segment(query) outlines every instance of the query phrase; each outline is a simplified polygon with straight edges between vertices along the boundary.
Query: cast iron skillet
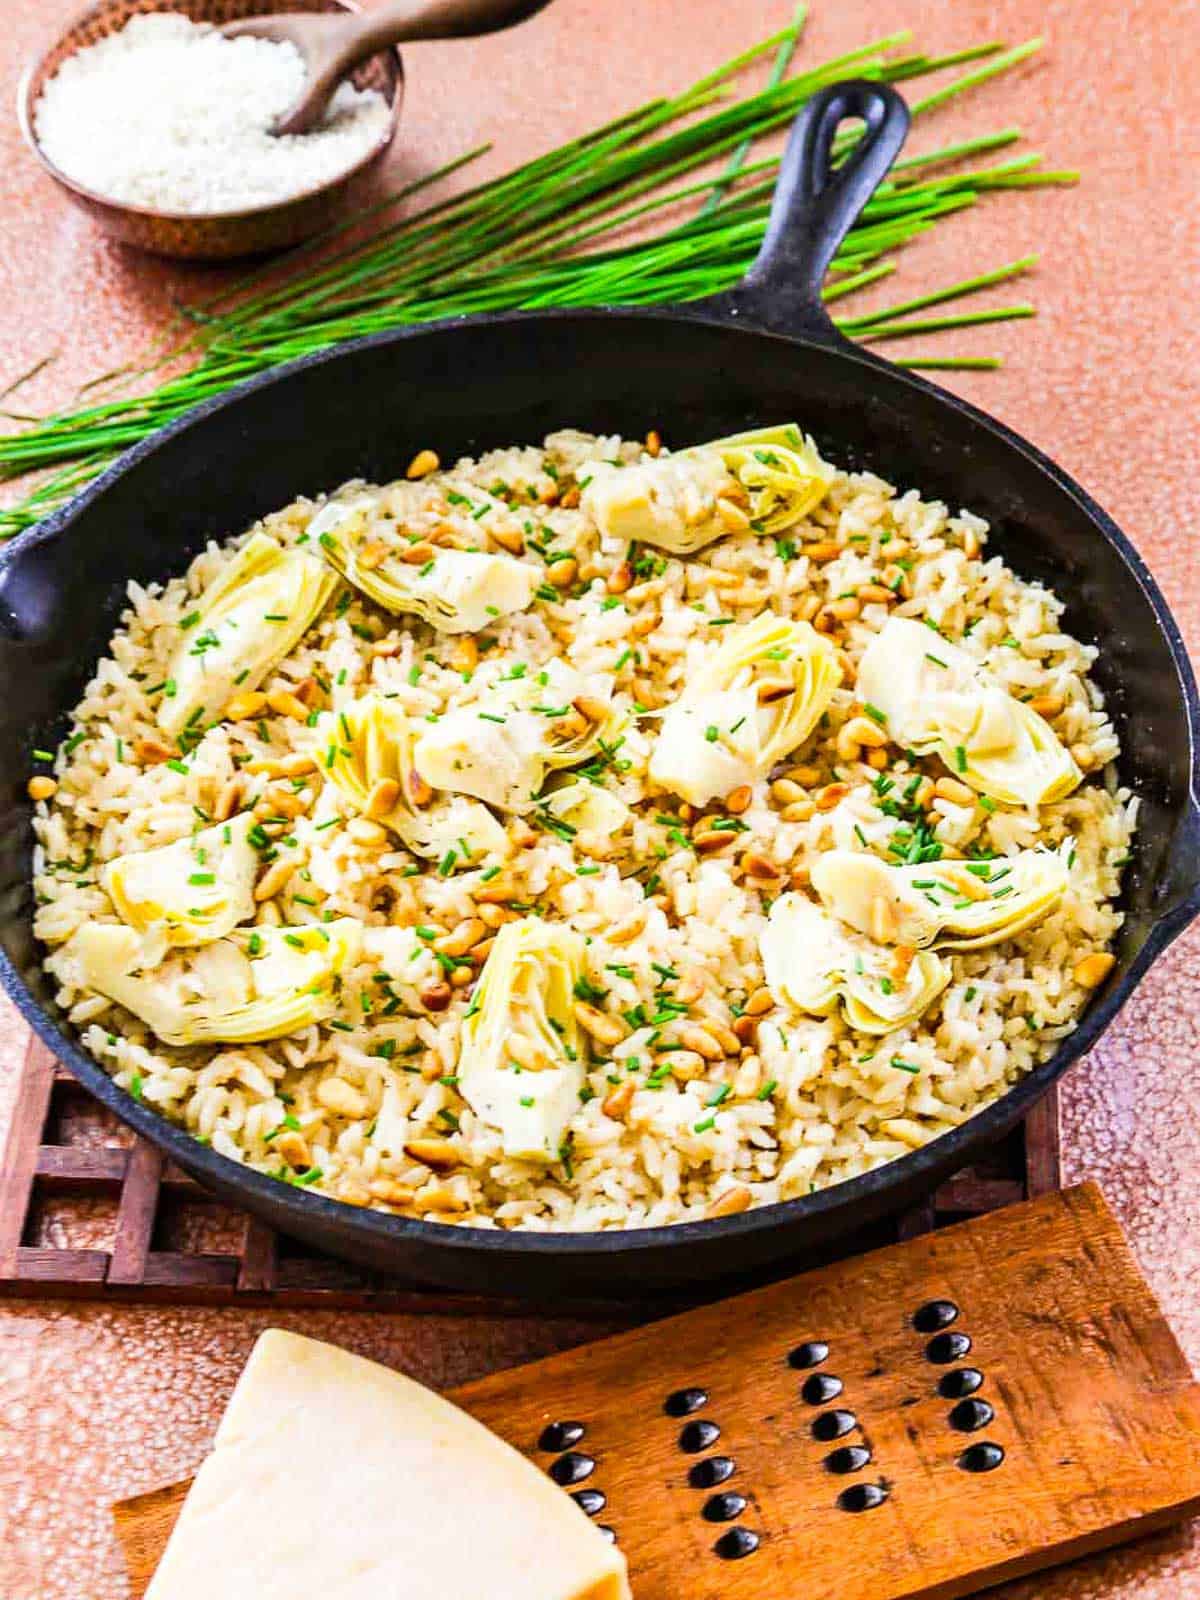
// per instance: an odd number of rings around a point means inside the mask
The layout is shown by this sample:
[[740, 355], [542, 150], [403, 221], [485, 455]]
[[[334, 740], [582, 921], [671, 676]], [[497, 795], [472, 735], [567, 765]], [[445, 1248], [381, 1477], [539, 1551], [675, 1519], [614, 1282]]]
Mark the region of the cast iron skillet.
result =
[[[1193, 792], [1199, 712], [1195, 684], [1176, 625], [1141, 558], [1111, 521], [1053, 462], [975, 408], [845, 342], [821, 310], [818, 290], [827, 262], [902, 145], [909, 117], [892, 90], [859, 81], [828, 89], [809, 104], [792, 133], [762, 254], [741, 287], [704, 304], [666, 311], [606, 310], [481, 317], [373, 336], [252, 380], [135, 448], [79, 498], [0, 553], [0, 935], [2, 980], [28, 1022], [90, 1091], [214, 1192], [328, 1251], [434, 1283], [539, 1296], [702, 1282], [769, 1263], [909, 1204], [1008, 1130], [1107, 1026], [1156, 957], [1200, 909], [1200, 813]], [[861, 466], [987, 517], [997, 548], [1020, 574], [1052, 583], [1068, 601], [1067, 626], [1104, 647], [1096, 669], [1123, 743], [1122, 776], [1144, 798], [1114, 974], [1054, 1057], [964, 1126], [884, 1168], [816, 1194], [729, 1218], [619, 1233], [538, 1235], [424, 1223], [352, 1208], [243, 1169], [200, 1144], [119, 1089], [77, 1044], [56, 1008], [31, 931], [29, 807], [22, 797], [34, 747], [54, 745], [123, 608], [126, 583], [178, 574], [199, 548], [302, 494], [327, 490], [356, 475], [386, 482], [419, 447], [434, 445], [443, 459], [541, 436], [562, 425], [635, 436], [657, 426], [679, 445], [782, 419], [798, 420], [835, 462]], [[831, 175], [830, 148], [839, 122], [861, 117], [867, 129], [853, 157]]]

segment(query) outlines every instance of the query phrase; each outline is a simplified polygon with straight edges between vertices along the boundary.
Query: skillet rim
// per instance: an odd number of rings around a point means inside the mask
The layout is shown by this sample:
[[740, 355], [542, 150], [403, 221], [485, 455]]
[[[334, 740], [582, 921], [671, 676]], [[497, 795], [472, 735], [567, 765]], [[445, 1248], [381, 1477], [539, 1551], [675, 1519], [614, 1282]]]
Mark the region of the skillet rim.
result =
[[[529, 1232], [430, 1222], [363, 1209], [277, 1180], [222, 1155], [128, 1093], [42, 1009], [4, 949], [0, 950], [0, 983], [34, 1033], [97, 1099], [183, 1167], [216, 1185], [240, 1190], [269, 1210], [281, 1208], [326, 1234], [349, 1234], [379, 1249], [406, 1242], [468, 1256], [569, 1257], [583, 1265], [597, 1257], [673, 1251], [717, 1237], [744, 1238], [786, 1224], [851, 1213], [888, 1189], [917, 1188], [960, 1166], [968, 1151], [1003, 1136], [1102, 1035], [1161, 953], [1200, 911], [1200, 880], [1151, 923], [1147, 937], [1120, 979], [1106, 988], [1051, 1057], [958, 1127], [885, 1164], [813, 1193], [752, 1208], [738, 1215], [627, 1229]], [[533, 323], [636, 321], [702, 326], [722, 334], [806, 347], [864, 368], [868, 381], [884, 377], [956, 412], [1042, 473], [1082, 511], [1096, 534], [1114, 548], [1150, 606], [1173, 663], [1189, 736], [1190, 781], [1159, 887], [1178, 855], [1180, 834], [1200, 837], [1200, 694], [1180, 629], [1144, 559], [1114, 521], [1074, 479], [1028, 440], [966, 400], [847, 341], [825, 326], [788, 334], [767, 329], [731, 308], [697, 302], [691, 306], [562, 308], [467, 316], [393, 329], [331, 346], [259, 374], [201, 403], [128, 450], [73, 499], [0, 549], [0, 575], [29, 551], [64, 533], [115, 481], [168, 442], [260, 390], [288, 381], [298, 373], [383, 347], [484, 327]]]

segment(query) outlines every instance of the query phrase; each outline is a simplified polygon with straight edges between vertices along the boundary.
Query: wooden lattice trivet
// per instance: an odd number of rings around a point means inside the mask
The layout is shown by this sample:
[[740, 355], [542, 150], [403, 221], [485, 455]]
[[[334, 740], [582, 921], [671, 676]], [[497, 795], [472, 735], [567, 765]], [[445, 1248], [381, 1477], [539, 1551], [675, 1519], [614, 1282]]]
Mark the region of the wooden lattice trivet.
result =
[[[26, 1055], [8, 1146], [0, 1163], [0, 1293], [176, 1303], [420, 1311], [567, 1312], [575, 1319], [588, 1312], [580, 1303], [531, 1307], [529, 1303], [437, 1290], [373, 1273], [325, 1257], [222, 1205], [99, 1106], [34, 1038]], [[1042, 1100], [1022, 1127], [975, 1164], [944, 1183], [930, 1200], [892, 1221], [846, 1238], [832, 1255], [853, 1254], [1060, 1188], [1058, 1108], [1053, 1092]], [[624, 1302], [594, 1308], [603, 1319], [636, 1318], [652, 1307]], [[792, 1271], [810, 1262], [789, 1262]]]

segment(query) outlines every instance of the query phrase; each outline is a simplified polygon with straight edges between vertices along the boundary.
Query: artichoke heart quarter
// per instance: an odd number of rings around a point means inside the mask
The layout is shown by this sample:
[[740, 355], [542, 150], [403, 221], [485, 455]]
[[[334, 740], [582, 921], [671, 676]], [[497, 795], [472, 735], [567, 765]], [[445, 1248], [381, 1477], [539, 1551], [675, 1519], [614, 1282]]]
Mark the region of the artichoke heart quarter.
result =
[[377, 502], [363, 495], [354, 500], [329, 502], [315, 517], [308, 530], [320, 546], [329, 564], [356, 588], [391, 613], [416, 615], [435, 629], [446, 634], [474, 633], [499, 618], [528, 608], [538, 580], [534, 568], [510, 556], [427, 545], [421, 553], [396, 535], [395, 524], [372, 521]]
[[856, 692], [885, 716], [890, 738], [921, 754], [936, 753], [955, 774], [977, 791], [1007, 804], [1035, 807], [1065, 798], [1082, 781], [1082, 773], [1045, 718], [1011, 695], [959, 647], [911, 618], [891, 617], [868, 647], [860, 661]]
[[224, 937], [239, 923], [250, 919], [255, 912], [254, 887], [260, 858], [248, 837], [256, 822], [248, 811], [224, 823], [205, 828], [166, 846], [116, 857], [102, 869], [101, 884], [123, 922], [141, 933], [162, 932], [166, 946], [181, 947], [202, 945]]
[[585, 1042], [574, 1013], [574, 987], [583, 969], [584, 939], [574, 930], [533, 917], [501, 926], [485, 964], [471, 1008], [463, 1026], [457, 1073], [460, 1091], [482, 1121], [500, 1132], [506, 1157], [541, 1162], [557, 1161], [569, 1122], [579, 1107], [585, 1072]]
[[693, 677], [683, 695], [666, 711], [649, 766], [650, 778], [698, 807], [762, 776], [810, 736], [827, 707], [843, 675], [832, 643], [809, 625], [767, 613], [748, 624], [728, 629], [723, 643]]
[[220, 716], [235, 690], [253, 691], [275, 665], [294, 648], [327, 602], [337, 580], [322, 563], [301, 550], [285, 549], [267, 534], [255, 533], [207, 589], [181, 625], [181, 638], [167, 666], [168, 689], [157, 708], [158, 726], [172, 738]]
[[499, 680], [479, 701], [455, 708], [422, 730], [413, 754], [418, 772], [431, 786], [473, 796], [502, 810], [519, 813], [533, 808], [548, 772], [585, 763], [606, 740], [618, 737], [620, 719], [612, 707], [612, 680], [607, 674], [585, 675], [556, 658], [537, 671]]
[[[143, 971], [138, 965], [143, 946], [137, 931], [115, 924], [86, 924], [72, 940], [72, 952], [85, 983], [141, 1019], [166, 1044], [181, 1046], [211, 1042], [252, 1043], [284, 1037], [331, 1016], [338, 1005], [337, 982], [340, 973], [357, 959], [362, 939], [362, 924], [345, 917], [316, 927], [260, 927], [244, 938], [219, 942], [204, 949], [191, 965], [177, 958], [157, 969]], [[201, 962], [211, 956], [223, 956], [221, 993], [211, 993], [203, 974], [215, 968], [215, 961], [202, 968]], [[244, 973], [241, 983], [229, 981], [229, 968]]]
[[737, 434], [673, 454], [644, 459], [630, 466], [596, 463], [580, 502], [605, 536], [648, 544], [678, 555], [690, 554], [726, 534], [748, 530], [771, 535], [795, 524], [821, 501], [834, 478], [834, 469], [822, 460], [813, 443], [793, 423]]
[[812, 868], [811, 881], [826, 908], [845, 923], [879, 943], [918, 948], [976, 949], [995, 944], [1039, 923], [1056, 908], [1068, 884], [1067, 851], [1024, 850], [1015, 855], [980, 861], [941, 861], [918, 865], [891, 865], [868, 853], [834, 850], [819, 855]]
[[841, 1006], [848, 1025], [861, 1032], [880, 1035], [917, 1022], [951, 981], [951, 965], [932, 952], [882, 948], [857, 934], [847, 932], [827, 911], [797, 892], [787, 892], [773, 903], [759, 943], [768, 988], [777, 1001], [812, 1015], [830, 1016]]
[[368, 694], [318, 718], [318, 759], [326, 776], [356, 811], [384, 824], [417, 854], [444, 859], [463, 867], [487, 855], [507, 855], [508, 841], [504, 828], [484, 805], [458, 800], [424, 803], [428, 791], [414, 764], [415, 731], [405, 709], [380, 695]]

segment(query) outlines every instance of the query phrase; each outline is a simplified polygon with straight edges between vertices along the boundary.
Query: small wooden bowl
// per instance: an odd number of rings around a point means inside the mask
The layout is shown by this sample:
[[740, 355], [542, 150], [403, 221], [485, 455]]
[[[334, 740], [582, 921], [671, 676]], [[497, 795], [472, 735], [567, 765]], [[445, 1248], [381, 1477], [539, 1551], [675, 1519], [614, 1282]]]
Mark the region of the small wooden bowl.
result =
[[358, 11], [354, 0], [99, 0], [78, 16], [24, 71], [18, 89], [18, 116], [24, 137], [45, 169], [80, 207], [89, 212], [112, 237], [159, 255], [186, 259], [217, 260], [265, 253], [293, 245], [354, 213], [369, 197], [381, 161], [395, 134], [403, 95], [403, 67], [396, 50], [378, 53], [352, 74], [356, 87], [381, 90], [389, 106], [388, 126], [374, 148], [345, 173], [283, 201], [239, 212], [203, 213], [163, 212], [115, 200], [78, 183], [51, 162], [39, 145], [34, 128], [34, 110], [44, 86], [68, 56], [118, 31], [135, 14], [173, 10], [195, 21], [220, 25], [248, 16], [287, 11]]

